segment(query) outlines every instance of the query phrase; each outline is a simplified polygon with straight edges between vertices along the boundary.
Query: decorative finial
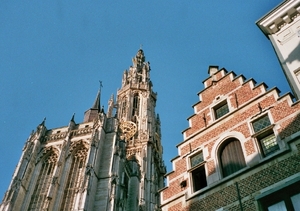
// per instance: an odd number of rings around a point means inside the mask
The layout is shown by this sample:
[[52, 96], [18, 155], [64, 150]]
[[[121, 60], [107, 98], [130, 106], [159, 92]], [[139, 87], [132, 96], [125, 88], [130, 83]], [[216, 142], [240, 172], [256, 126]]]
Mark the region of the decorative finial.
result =
[[140, 49], [142, 49], [142, 44], [140, 44]]
[[102, 85], [102, 81], [99, 80], [100, 85], [100, 89], [99, 89], [101, 93], [101, 89], [103, 86]]
[[45, 125], [46, 118], [45, 116], [41, 124], [39, 125]]
[[75, 114], [74, 112], [71, 119], [71, 121], [76, 122], [74, 120]]

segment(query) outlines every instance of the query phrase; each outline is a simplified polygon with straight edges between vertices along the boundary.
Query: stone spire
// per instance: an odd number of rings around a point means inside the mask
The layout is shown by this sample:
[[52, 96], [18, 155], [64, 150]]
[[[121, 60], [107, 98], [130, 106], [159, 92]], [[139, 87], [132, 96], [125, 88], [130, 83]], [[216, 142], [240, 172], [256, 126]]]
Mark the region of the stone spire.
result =
[[100, 111], [100, 96], [101, 94], [100, 89], [97, 94], [96, 98], [92, 107], [92, 109], [98, 109], [96, 110]]
[[93, 120], [97, 115], [100, 111], [100, 99], [101, 91], [99, 90], [96, 96], [96, 98], [91, 108], [87, 110], [84, 114], [84, 122], [89, 122]]

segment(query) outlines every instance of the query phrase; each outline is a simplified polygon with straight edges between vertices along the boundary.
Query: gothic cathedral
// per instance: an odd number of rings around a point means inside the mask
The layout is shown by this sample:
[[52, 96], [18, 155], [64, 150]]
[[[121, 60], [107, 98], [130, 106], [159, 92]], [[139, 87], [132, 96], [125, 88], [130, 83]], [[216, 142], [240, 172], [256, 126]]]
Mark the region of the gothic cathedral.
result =
[[163, 175], [167, 172], [162, 159], [161, 133], [159, 116], [155, 112], [155, 107], [157, 96], [153, 91], [149, 73], [150, 69], [149, 62], [145, 61], [144, 51], [140, 49], [132, 60], [133, 65], [123, 73], [122, 86], [117, 93], [116, 100], [113, 95], [108, 102], [108, 109], [106, 113], [100, 106], [100, 90], [93, 105], [93, 106], [84, 113], [84, 122], [75, 124], [74, 115], [67, 126], [47, 130], [44, 120], [30, 136], [26, 142], [19, 162], [15, 170], [11, 183], [0, 207], [0, 211], [72, 211], [140, 211], [149, 211], [158, 210], [160, 201], [158, 192], [164, 185]]

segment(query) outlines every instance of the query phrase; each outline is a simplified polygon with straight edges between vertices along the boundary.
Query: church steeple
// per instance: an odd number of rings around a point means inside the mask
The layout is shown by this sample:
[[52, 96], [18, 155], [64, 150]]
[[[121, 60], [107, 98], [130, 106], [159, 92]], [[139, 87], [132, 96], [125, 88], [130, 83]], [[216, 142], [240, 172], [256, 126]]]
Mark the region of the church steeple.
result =
[[84, 122], [88, 122], [93, 121], [93, 119], [97, 116], [100, 111], [100, 100], [101, 90], [99, 90], [96, 96], [96, 98], [91, 108], [87, 110], [84, 114]]

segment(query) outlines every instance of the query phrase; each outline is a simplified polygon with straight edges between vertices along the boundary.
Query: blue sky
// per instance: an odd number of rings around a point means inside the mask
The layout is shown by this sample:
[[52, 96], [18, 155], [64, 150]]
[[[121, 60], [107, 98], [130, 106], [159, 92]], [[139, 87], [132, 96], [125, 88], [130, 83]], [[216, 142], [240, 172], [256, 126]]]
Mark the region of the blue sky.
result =
[[253, 77], [258, 83], [265, 82], [270, 88], [277, 86], [283, 94], [290, 91], [270, 42], [255, 24], [257, 20], [281, 2], [281, 0], [257, 0], [245, 1], [237, 0], [219, 1], [215, 0], [207, 1], [150, 1], [54, 1], [2, 1], [0, 8], [0, 92], [1, 96], [0, 107], [0, 133], [1, 137], [0, 160], [1, 177], [0, 184], [1, 197], [7, 189], [13, 173], [21, 154], [23, 145], [31, 132], [46, 117], [46, 128], [66, 127], [74, 112], [76, 123], [82, 122], [84, 111], [91, 107], [99, 87], [99, 79], [103, 82], [101, 104], [106, 108], [110, 95], [115, 93], [121, 85], [122, 73], [132, 64], [131, 59], [142, 45], [146, 58], [151, 64], [151, 79], [158, 96], [156, 111], [160, 115], [162, 127], [162, 141], [164, 149], [164, 157], [168, 172], [172, 170], [170, 160], [177, 155], [176, 145], [184, 139], [181, 132], [188, 127], [187, 117], [193, 114], [192, 105], [198, 101], [197, 93], [203, 89], [202, 81], [208, 77], [208, 65], [216, 65], [229, 71], [233, 70], [237, 75], [242, 74], [248, 79]]

